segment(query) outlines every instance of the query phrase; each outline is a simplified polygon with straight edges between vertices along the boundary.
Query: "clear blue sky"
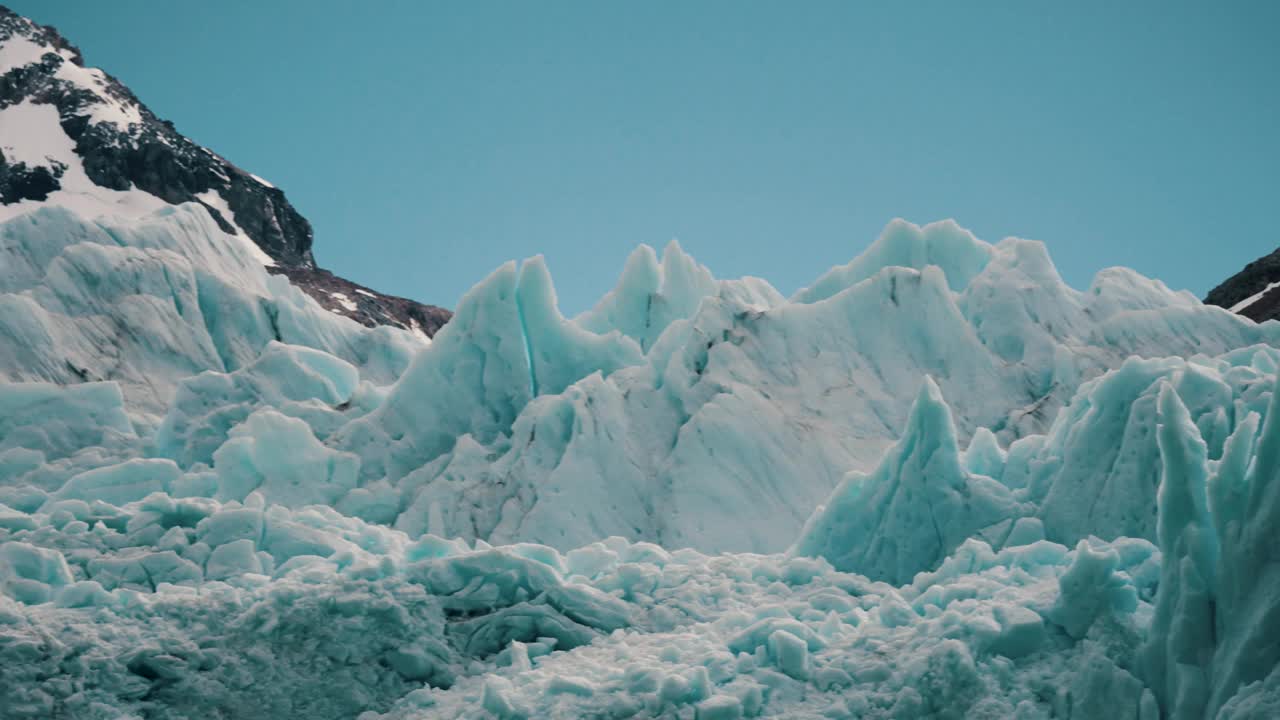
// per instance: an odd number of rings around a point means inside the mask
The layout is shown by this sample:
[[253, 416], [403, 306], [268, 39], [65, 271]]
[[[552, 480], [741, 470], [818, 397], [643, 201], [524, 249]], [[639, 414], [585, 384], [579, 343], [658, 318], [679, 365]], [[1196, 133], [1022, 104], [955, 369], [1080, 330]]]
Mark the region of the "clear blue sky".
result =
[[583, 310], [612, 285], [629, 250], [642, 241], [659, 247], [674, 236], [719, 276], [760, 275], [788, 294], [861, 251], [895, 215], [921, 223], [951, 216], [989, 241], [1012, 234], [1044, 240], [1068, 282], [1082, 288], [1101, 266], [1127, 265], [1199, 294], [1280, 243], [1280, 2], [554, 2], [192, 2], [0, 0], [43, 23], [54, 24], [84, 51], [88, 62], [116, 75], [177, 129], [281, 187], [316, 228], [316, 257], [325, 266], [377, 289], [449, 306], [472, 284], [504, 260], [545, 253], [567, 313]]

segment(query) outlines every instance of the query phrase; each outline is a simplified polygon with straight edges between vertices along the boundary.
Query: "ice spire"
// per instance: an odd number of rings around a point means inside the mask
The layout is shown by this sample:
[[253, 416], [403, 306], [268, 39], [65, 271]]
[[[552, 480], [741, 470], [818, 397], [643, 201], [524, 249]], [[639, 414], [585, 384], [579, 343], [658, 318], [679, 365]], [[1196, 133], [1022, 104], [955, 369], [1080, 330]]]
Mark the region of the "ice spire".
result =
[[793, 549], [795, 554], [824, 557], [839, 569], [898, 584], [909, 582], [916, 573], [934, 568], [947, 554], [967, 538], [1015, 514], [1016, 506], [1006, 487], [986, 477], [969, 473], [963, 467], [951, 412], [933, 378], [926, 376], [911, 410], [902, 438], [887, 451], [878, 468], [870, 474], [850, 473], [811, 518]]
[[1158, 697], [1163, 698], [1168, 716], [1176, 720], [1200, 719], [1207, 700], [1210, 665], [1214, 649], [1214, 579], [1218, 553], [1217, 539], [1209, 517], [1207, 493], [1207, 448], [1189, 413], [1172, 386], [1165, 381], [1159, 391], [1157, 436], [1163, 468], [1157, 499], [1157, 539], [1163, 556], [1159, 592], [1146, 653], [1147, 679]]

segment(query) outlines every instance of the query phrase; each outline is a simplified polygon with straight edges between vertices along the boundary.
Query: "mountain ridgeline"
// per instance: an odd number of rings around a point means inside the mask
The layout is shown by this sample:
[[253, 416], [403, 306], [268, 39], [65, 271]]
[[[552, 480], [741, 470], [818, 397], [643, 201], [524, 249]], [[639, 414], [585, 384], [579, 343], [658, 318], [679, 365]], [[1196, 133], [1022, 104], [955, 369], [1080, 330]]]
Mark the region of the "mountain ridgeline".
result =
[[[23, 105], [48, 105], [56, 109], [57, 121], [93, 187], [122, 192], [141, 191], [171, 205], [193, 202], [203, 205], [224, 233], [244, 235], [266, 254], [269, 273], [285, 275], [326, 308], [370, 327], [385, 324], [433, 335], [451, 317], [447, 310], [403, 298], [385, 295], [318, 268], [313, 255], [313, 229], [280, 189], [183, 136], [172, 123], [158, 117], [118, 80], [100, 70], [86, 67], [81, 51], [51, 27], [39, 25], [0, 5], [0, 110]], [[24, 157], [6, 131], [0, 128], [0, 207], [45, 201], [67, 186], [68, 162], [51, 156]], [[41, 135], [52, 130], [12, 125], [10, 131]]]

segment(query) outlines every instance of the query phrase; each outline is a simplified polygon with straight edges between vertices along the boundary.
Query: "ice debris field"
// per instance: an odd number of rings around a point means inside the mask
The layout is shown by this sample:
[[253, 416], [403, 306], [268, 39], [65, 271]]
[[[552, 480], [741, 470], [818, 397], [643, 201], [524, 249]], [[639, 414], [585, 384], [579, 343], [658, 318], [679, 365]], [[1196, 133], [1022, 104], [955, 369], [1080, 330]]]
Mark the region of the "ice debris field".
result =
[[643, 246], [628, 259], [616, 288], [579, 318], [560, 315], [548, 269], [539, 258], [503, 266], [470, 290], [434, 342], [394, 328], [369, 329], [320, 308], [191, 204], [124, 218], [34, 207], [0, 225], [0, 718], [757, 718], [1280, 718], [1280, 322], [1258, 325], [1125, 269], [1104, 269], [1084, 292], [1063, 284], [1042, 244], [1015, 238], [988, 245], [950, 221], [921, 227], [895, 220], [867, 251], [788, 300], [762, 279], [718, 280], [673, 243], [660, 255]]

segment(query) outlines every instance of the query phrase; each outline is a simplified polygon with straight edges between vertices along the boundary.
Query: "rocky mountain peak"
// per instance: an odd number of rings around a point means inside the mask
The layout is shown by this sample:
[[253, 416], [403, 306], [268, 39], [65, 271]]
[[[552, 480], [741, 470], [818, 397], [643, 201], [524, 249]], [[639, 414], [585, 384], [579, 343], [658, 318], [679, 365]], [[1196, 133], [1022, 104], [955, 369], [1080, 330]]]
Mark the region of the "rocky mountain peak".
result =
[[203, 205], [224, 232], [252, 243], [260, 260], [274, 273], [284, 274], [327, 308], [367, 325], [388, 324], [432, 335], [451, 316], [447, 310], [381, 294], [317, 268], [312, 252], [313, 232], [310, 223], [290, 204], [283, 191], [179, 133], [171, 122], [157, 117], [124, 85], [104, 71], [86, 66], [81, 52], [51, 27], [42, 26], [0, 5], [0, 165], [0, 220], [23, 212], [33, 203], [63, 204], [87, 215], [146, 213], [163, 204], [198, 203]]

